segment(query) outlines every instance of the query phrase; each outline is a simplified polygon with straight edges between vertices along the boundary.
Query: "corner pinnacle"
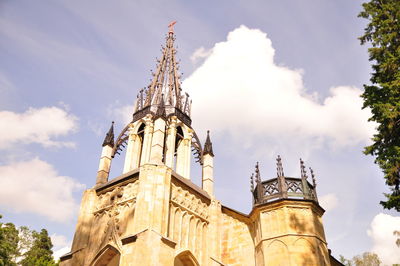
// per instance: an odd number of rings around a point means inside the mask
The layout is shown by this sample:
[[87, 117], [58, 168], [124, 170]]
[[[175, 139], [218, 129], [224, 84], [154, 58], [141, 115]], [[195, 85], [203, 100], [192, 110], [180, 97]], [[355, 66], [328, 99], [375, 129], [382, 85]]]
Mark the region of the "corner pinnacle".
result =
[[110, 128], [108, 132], [107, 133], [102, 145], [104, 147], [108, 145], [108, 146], [113, 147], [114, 145], [114, 122], [113, 120]]

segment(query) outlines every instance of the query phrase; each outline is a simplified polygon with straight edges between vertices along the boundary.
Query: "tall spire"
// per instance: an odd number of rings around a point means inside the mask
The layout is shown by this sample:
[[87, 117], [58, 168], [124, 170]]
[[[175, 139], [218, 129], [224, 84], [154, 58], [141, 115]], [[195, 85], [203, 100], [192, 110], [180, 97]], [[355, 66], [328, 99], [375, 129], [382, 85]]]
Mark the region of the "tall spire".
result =
[[207, 130], [207, 136], [204, 146], [203, 155], [209, 154], [210, 155], [214, 157], [212, 145], [212, 143], [210, 139], [209, 132], [211, 131]]
[[104, 147], [108, 145], [108, 146], [113, 147], [114, 145], [114, 130], [113, 125], [114, 127], [114, 122], [113, 120], [110, 128], [108, 132], [107, 133], [102, 145]]
[[135, 112], [149, 106], [156, 106], [161, 104], [163, 98], [166, 109], [173, 107], [179, 110], [190, 117], [190, 102], [186, 94], [186, 98], [182, 93], [178, 63], [175, 56], [177, 52], [174, 46], [175, 36], [173, 27], [177, 21], [174, 21], [168, 25], [169, 30], [167, 34], [165, 47], [164, 45], [161, 50], [162, 52], [161, 59], [157, 59], [157, 64], [155, 72], [152, 73], [153, 77], [151, 82], [145, 90], [139, 92]]

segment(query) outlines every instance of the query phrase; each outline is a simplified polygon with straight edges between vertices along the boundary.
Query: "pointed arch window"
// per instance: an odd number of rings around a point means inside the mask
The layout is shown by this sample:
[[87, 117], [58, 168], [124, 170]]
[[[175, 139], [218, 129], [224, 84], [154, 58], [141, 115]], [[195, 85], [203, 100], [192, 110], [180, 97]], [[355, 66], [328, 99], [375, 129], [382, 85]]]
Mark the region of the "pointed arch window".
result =
[[177, 129], [176, 137], [175, 142], [174, 160], [174, 170], [177, 171], [177, 164], [179, 160], [179, 153], [181, 149], [181, 147], [180, 146], [184, 138], [184, 134], [183, 130], [181, 126], [178, 126]]

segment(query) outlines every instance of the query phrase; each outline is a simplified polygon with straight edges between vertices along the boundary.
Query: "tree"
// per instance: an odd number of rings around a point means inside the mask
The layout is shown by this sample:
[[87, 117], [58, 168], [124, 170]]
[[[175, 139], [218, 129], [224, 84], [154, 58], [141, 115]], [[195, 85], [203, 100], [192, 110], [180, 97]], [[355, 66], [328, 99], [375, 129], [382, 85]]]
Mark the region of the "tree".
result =
[[24, 254], [24, 258], [21, 262], [21, 265], [24, 266], [38, 265], [43, 266], [51, 266], [56, 265], [53, 258], [52, 254], [53, 254], [52, 250], [51, 250], [53, 246], [50, 238], [48, 234], [47, 230], [43, 229], [39, 232], [33, 232], [33, 242], [31, 248]]
[[[43, 228], [39, 233], [34, 231], [25, 226], [22, 226], [18, 228], [12, 223], [5, 223], [7, 224], [0, 223], [0, 266], [10, 266], [17, 265], [28, 266], [52, 266], [57, 265], [54, 261], [51, 248], [53, 247], [52, 243], [47, 231]], [[0, 220], [2, 217], [0, 214]]]
[[[18, 231], [13, 223], [5, 223], [7, 224], [0, 223], [0, 265], [16, 265], [15, 261], [18, 255], [19, 255], [18, 248], [18, 242], [19, 240]], [[0, 218], [2, 218], [1, 214]]]
[[369, 55], [369, 59], [372, 62], [371, 85], [364, 85], [365, 90], [362, 95], [364, 102], [363, 108], [370, 107], [373, 116], [368, 120], [378, 123], [377, 132], [373, 138], [373, 144], [369, 146], [365, 147], [364, 153], [375, 156], [375, 161], [383, 171], [386, 182], [390, 189], [391, 193], [385, 194], [387, 200], [379, 202], [384, 208], [400, 210], [400, 98], [400, 1], [396, 0], [372, 0], [362, 5], [363, 9], [358, 16], [369, 20], [364, 35], [359, 38], [362, 45], [369, 43], [372, 46], [368, 49]]
[[353, 262], [350, 260], [346, 259], [343, 255], [339, 255], [339, 260], [343, 265], [348, 266], [353, 266]]
[[366, 252], [361, 255], [360, 255], [353, 257], [353, 260], [352, 260], [355, 266], [377, 266], [381, 265], [381, 262], [377, 254], [368, 252]]

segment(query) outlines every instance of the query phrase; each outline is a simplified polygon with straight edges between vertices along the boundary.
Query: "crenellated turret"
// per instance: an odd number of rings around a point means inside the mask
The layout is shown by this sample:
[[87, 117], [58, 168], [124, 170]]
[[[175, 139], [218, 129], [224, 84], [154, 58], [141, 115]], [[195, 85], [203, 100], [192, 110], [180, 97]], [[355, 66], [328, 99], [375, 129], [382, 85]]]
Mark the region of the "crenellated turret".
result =
[[[255, 174], [252, 174], [251, 179], [251, 190], [253, 197], [253, 205], [256, 205], [274, 201], [280, 199], [301, 199], [312, 200], [318, 203], [315, 187], [315, 178], [313, 170], [310, 168], [313, 184], [309, 184], [305, 165], [303, 160], [300, 158], [300, 172], [301, 178], [285, 177], [284, 175], [281, 157], [278, 155], [277, 160], [277, 177], [262, 182], [258, 161], [255, 168]], [[255, 182], [253, 180], [255, 176]]]

